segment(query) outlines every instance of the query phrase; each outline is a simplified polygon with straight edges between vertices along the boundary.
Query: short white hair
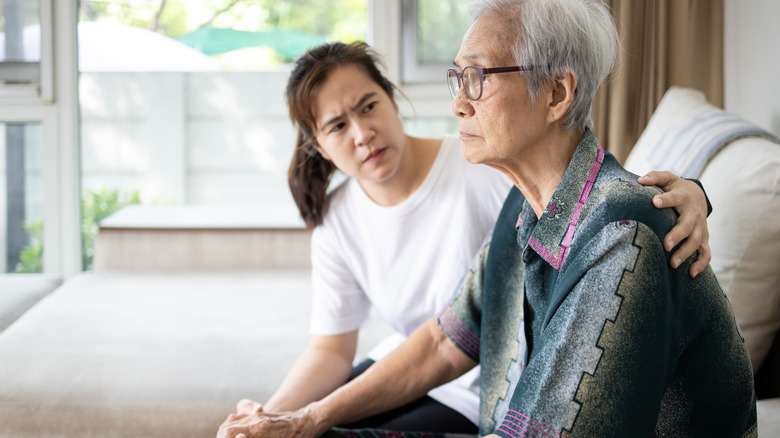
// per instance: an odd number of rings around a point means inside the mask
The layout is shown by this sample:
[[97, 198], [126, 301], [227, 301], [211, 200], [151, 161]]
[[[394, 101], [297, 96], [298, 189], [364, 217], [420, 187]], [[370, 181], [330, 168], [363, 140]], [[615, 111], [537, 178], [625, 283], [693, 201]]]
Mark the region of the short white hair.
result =
[[517, 30], [513, 53], [518, 65], [533, 65], [539, 67], [525, 74], [528, 90], [533, 100], [538, 99], [543, 87], [552, 80], [561, 77], [571, 70], [577, 77], [577, 86], [572, 104], [562, 120], [564, 128], [570, 132], [583, 132], [586, 127], [592, 127], [591, 108], [597, 89], [615, 67], [620, 47], [618, 35], [614, 20], [607, 6], [600, 0], [473, 0], [468, 9], [472, 23], [488, 12], [498, 14], [512, 28]]

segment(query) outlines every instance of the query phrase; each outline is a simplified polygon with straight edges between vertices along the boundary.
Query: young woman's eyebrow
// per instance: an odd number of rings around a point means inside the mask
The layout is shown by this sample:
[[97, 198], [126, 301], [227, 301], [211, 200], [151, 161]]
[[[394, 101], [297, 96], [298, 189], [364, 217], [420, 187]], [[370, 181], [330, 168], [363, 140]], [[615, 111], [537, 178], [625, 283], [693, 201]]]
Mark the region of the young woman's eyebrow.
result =
[[364, 95], [355, 105], [350, 108], [352, 111], [356, 111], [365, 104], [366, 101], [370, 99], [375, 97], [377, 94], [376, 92], [369, 92]]
[[[362, 106], [363, 106], [366, 101], [376, 96], [378, 94], [375, 92], [369, 92], [362, 96], [360, 100], [353, 106], [349, 107], [351, 111], [356, 111]], [[330, 118], [320, 127], [320, 131], [324, 131], [328, 126], [333, 124], [337, 122], [343, 117], [343, 114], [339, 114]]]

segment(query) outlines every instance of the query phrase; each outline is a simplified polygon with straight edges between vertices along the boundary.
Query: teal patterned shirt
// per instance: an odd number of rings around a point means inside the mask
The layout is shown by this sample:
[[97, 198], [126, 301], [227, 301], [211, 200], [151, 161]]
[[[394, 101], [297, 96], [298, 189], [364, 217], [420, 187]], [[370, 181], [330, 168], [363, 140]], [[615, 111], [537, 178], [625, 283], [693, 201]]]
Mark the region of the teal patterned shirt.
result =
[[[701, 436], [757, 437], [755, 397], [750, 359], [728, 301], [709, 267], [692, 280], [687, 273], [695, 255], [677, 269], [672, 269], [661, 241], [677, 220], [672, 210], [657, 210], [650, 201], [659, 189], [637, 185], [636, 176], [624, 170], [587, 130], [567, 170], [540, 219], [516, 188], [510, 192], [495, 226], [460, 283], [449, 306], [438, 317], [439, 326], [458, 348], [481, 365], [480, 435], [494, 433], [506, 438], [523, 437]], [[326, 436], [427, 438], [444, 436], [422, 431], [353, 430], [333, 429]]]
[[441, 328], [463, 352], [481, 364], [480, 434], [495, 433], [503, 437], [614, 436], [756, 436], [756, 414], [751, 363], [729, 304], [709, 267], [693, 280], [687, 273], [695, 255], [677, 269], [672, 269], [661, 241], [677, 220], [672, 210], [657, 210], [650, 201], [659, 189], [637, 185], [636, 176], [624, 170], [587, 130], [563, 178], [539, 220], [517, 188], [509, 194], [496, 225], [462, 281], [449, 307], [437, 317]]

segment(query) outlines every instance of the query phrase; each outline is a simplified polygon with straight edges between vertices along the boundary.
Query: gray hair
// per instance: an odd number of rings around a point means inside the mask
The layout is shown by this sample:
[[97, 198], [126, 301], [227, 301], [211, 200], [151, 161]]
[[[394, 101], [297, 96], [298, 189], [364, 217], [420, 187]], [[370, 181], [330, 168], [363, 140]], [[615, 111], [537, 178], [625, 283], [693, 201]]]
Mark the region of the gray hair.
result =
[[577, 76], [577, 85], [571, 106], [561, 120], [565, 130], [569, 132], [583, 132], [586, 127], [592, 127], [591, 108], [596, 91], [615, 66], [620, 44], [615, 24], [610, 12], [601, 0], [473, 0], [468, 8], [472, 23], [485, 13], [496, 13], [512, 28], [517, 30], [513, 53], [518, 65], [532, 65], [541, 67], [525, 73], [529, 93], [534, 102], [538, 99], [543, 88], [552, 80], [563, 76], [570, 71]]

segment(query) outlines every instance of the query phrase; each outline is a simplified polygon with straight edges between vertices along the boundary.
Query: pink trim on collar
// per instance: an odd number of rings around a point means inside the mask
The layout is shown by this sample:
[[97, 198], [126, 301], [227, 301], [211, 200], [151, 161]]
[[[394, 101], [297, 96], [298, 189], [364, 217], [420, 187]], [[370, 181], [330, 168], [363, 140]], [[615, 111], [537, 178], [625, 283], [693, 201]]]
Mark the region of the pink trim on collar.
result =
[[535, 238], [532, 235], [529, 240], [529, 244], [533, 248], [558, 271], [567, 257], [569, 248], [571, 244], [578, 219], [582, 209], [589, 196], [603, 160], [604, 154], [603, 148], [599, 145], [596, 158], [594, 161], [585, 184], [578, 200], [578, 202], [566, 233], [559, 249], [558, 255], [556, 257], [549, 251]]

